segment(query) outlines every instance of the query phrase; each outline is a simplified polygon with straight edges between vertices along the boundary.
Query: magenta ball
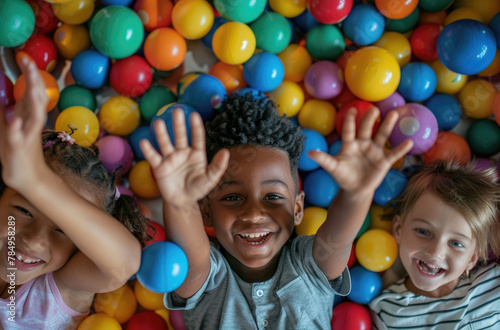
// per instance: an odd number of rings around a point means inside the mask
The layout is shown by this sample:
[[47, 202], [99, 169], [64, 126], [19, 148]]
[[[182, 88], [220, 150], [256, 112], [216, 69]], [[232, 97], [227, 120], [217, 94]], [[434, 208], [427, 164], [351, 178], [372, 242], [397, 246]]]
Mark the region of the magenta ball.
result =
[[406, 102], [399, 92], [396, 91], [387, 98], [381, 101], [377, 102], [374, 103], [375, 106], [379, 108], [381, 117], [384, 118], [387, 113], [397, 108], [406, 104]]
[[186, 329], [183, 316], [183, 311], [181, 310], [170, 310], [169, 313], [169, 320], [174, 330], [184, 330]]
[[127, 195], [131, 197], [135, 197], [134, 196], [133, 192], [129, 189], [121, 185], [116, 185], [115, 187], [117, 188], [121, 195]]
[[304, 78], [304, 82], [306, 89], [312, 97], [319, 99], [324, 100], [330, 99], [340, 94], [344, 85], [342, 71], [336, 63], [329, 61], [318, 61], [309, 67]]
[[410, 103], [395, 109], [399, 112], [399, 117], [389, 138], [391, 145], [395, 147], [408, 139], [412, 140], [414, 144], [413, 148], [409, 152], [409, 154], [422, 154], [431, 148], [434, 144], [436, 140], [438, 132], [438, 127], [437, 120], [432, 112], [425, 106], [415, 103]]
[[125, 174], [130, 170], [133, 160], [133, 153], [127, 141], [117, 136], [109, 135], [102, 138], [96, 142], [96, 145], [99, 149], [99, 158], [107, 170], [112, 174], [116, 169], [121, 176]]
[[483, 171], [493, 167], [495, 167], [495, 163], [493, 160], [486, 158], [477, 158], [477, 160], [474, 169], [476, 171]]

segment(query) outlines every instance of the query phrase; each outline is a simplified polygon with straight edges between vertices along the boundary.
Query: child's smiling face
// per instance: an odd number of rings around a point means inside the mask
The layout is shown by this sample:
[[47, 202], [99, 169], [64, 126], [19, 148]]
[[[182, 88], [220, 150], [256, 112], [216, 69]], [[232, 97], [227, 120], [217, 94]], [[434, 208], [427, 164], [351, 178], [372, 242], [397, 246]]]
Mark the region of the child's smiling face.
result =
[[475, 240], [470, 226], [462, 214], [449, 205], [443, 202], [431, 192], [425, 192], [417, 201], [403, 221], [398, 216], [394, 220], [393, 233], [399, 245], [400, 258], [409, 276], [406, 284], [409, 290], [417, 294], [434, 297], [441, 297], [447, 295], [453, 291], [458, 283], [461, 275], [467, 270], [472, 269], [478, 260]]
[[207, 225], [213, 226], [217, 239], [228, 253], [246, 267], [255, 269], [264, 267], [275, 261], [282, 247], [290, 237], [295, 225], [299, 224], [302, 219], [304, 197], [302, 192], [297, 194], [287, 154], [279, 149], [253, 146], [237, 146], [229, 149], [230, 157], [228, 169], [217, 186], [208, 196], [208, 204], [204, 209], [204, 220]]

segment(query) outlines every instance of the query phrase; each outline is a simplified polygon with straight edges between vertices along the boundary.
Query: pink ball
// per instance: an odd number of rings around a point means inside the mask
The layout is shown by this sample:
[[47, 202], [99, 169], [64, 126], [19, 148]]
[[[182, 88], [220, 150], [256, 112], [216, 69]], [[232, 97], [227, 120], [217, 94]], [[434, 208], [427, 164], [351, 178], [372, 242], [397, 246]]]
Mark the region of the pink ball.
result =
[[399, 117], [393, 130], [389, 138], [391, 145], [395, 147], [408, 139], [412, 140], [414, 144], [413, 148], [409, 152], [409, 154], [422, 154], [431, 148], [434, 144], [437, 138], [438, 130], [437, 120], [432, 112], [425, 106], [415, 103], [410, 103], [395, 109], [399, 112]]
[[375, 106], [379, 108], [381, 117], [384, 118], [387, 113], [397, 108], [406, 104], [406, 102], [399, 92], [396, 91], [387, 98], [381, 101], [377, 102], [374, 103]]
[[169, 313], [169, 319], [170, 323], [174, 329], [175, 330], [184, 330], [186, 329], [183, 317], [183, 311], [181, 310], [170, 310]]
[[323, 100], [330, 99], [340, 94], [344, 84], [342, 71], [336, 63], [329, 61], [318, 61], [310, 66], [305, 75], [304, 82], [307, 92], [315, 98]]
[[133, 160], [133, 153], [127, 141], [117, 136], [112, 135], [108, 135], [100, 139], [96, 143], [96, 145], [99, 149], [99, 158], [107, 170], [111, 173], [118, 169], [118, 174], [122, 176], [126, 174], [130, 170]]

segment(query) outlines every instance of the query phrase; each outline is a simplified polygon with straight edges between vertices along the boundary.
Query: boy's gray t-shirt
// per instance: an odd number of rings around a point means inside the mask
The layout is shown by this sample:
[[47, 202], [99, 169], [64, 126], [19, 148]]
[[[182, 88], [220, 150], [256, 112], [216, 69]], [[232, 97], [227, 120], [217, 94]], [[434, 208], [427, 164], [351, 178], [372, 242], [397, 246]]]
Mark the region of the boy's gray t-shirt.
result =
[[187, 329], [330, 329], [334, 298], [335, 294], [345, 296], [350, 292], [350, 277], [347, 267], [337, 281], [329, 281], [313, 259], [312, 248], [314, 236], [300, 236], [285, 245], [282, 249], [280, 260], [275, 274], [268, 281], [255, 283], [248, 283], [239, 278], [231, 269], [225, 258], [215, 247], [211, 245], [211, 268], [207, 279], [199, 291], [187, 300], [185, 307], [179, 307], [175, 300], [175, 292], [166, 294], [164, 300], [165, 306], [170, 309], [183, 309]]

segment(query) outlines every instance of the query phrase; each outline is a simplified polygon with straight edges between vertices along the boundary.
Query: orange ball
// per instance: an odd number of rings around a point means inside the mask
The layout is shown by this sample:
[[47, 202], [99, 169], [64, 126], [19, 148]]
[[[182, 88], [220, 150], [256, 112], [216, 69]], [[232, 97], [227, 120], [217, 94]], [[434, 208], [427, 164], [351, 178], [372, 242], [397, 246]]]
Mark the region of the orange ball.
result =
[[438, 135], [435, 144], [427, 151], [423, 155], [423, 159], [425, 163], [429, 163], [435, 160], [443, 160], [448, 161], [455, 160], [463, 164], [468, 163], [471, 159], [471, 150], [466, 140], [461, 136], [455, 133], [446, 131], [442, 131], [438, 133]]
[[120, 288], [111, 292], [102, 293], [98, 293], [95, 298], [94, 304], [94, 308], [97, 313], [101, 313], [102, 312], [112, 317], [122, 324], [128, 321], [134, 314], [137, 308], [137, 302], [133, 290], [127, 285], [125, 285]]
[[208, 73], [220, 80], [226, 89], [228, 94], [232, 93], [234, 90], [248, 86], [244, 78], [243, 69], [243, 65], [233, 65], [218, 61], [212, 67]]
[[58, 27], [54, 33], [53, 39], [59, 54], [68, 59], [72, 60], [78, 53], [91, 47], [91, 41], [89, 32], [85, 25], [79, 25], [63, 24]]
[[133, 7], [134, 10], [140, 18], [144, 26], [145, 31], [150, 32], [157, 28], [170, 26], [171, 22], [171, 18], [173, 5], [171, 0], [135, 0]]
[[433, 23], [438, 24], [442, 26], [445, 25], [445, 21], [447, 18], [447, 13], [445, 10], [434, 12], [429, 12], [421, 10], [420, 9], [419, 25], [430, 23]]
[[278, 54], [278, 56], [281, 60], [284, 66], [284, 73], [285, 71], [284, 79], [297, 83], [303, 81], [305, 75], [307, 71], [312, 64], [312, 59], [305, 47], [295, 44], [289, 44], [283, 51]]
[[497, 51], [494, 58], [492, 62], [487, 68], [482, 71], [478, 73], [478, 76], [485, 77], [491, 77], [496, 75], [500, 73], [500, 51]]
[[171, 28], [163, 27], [164, 28], [159, 28], [151, 32], [146, 39], [144, 43], [144, 54], [146, 59], [153, 67], [159, 70], [166, 71], [172, 70], [179, 66], [184, 60], [187, 49], [187, 45], [185, 40], [178, 32]]
[[160, 192], [156, 183], [153, 177], [149, 163], [145, 160], [141, 160], [134, 165], [130, 171], [128, 178], [129, 179], [130, 189], [133, 193], [139, 197], [144, 198], [155, 198], [159, 196]]
[[[45, 86], [45, 91], [49, 99], [46, 110], [48, 112], [54, 108], [57, 104], [59, 100], [60, 94], [59, 88], [56, 80], [51, 74], [44, 70], [38, 70], [39, 73], [44, 82]], [[24, 95], [26, 90], [26, 81], [23, 73], [17, 80], [14, 86], [14, 90], [13, 91], [16, 102], [20, 101]]]
[[375, 4], [379, 12], [384, 16], [390, 19], [402, 19], [410, 15], [416, 8], [418, 4], [418, 0], [375, 0]]

